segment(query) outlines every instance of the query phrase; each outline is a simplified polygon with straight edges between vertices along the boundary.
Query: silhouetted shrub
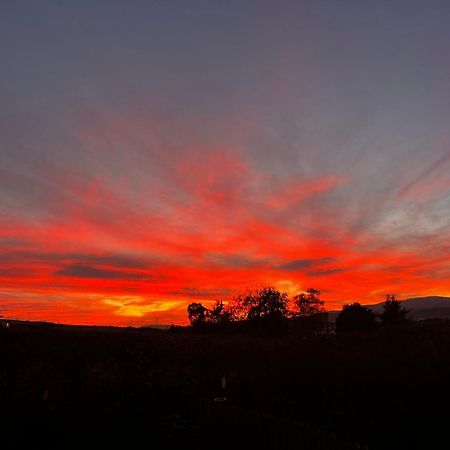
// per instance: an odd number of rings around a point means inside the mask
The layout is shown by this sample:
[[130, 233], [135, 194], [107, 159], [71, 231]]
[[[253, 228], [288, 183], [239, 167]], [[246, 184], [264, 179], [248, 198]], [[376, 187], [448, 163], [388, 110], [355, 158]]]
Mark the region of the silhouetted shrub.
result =
[[207, 318], [209, 322], [217, 324], [224, 324], [230, 322], [232, 317], [230, 311], [229, 312], [225, 304], [221, 301], [217, 301], [213, 307], [207, 311]]
[[397, 299], [395, 295], [387, 295], [386, 300], [383, 306], [383, 311], [380, 315], [383, 325], [396, 325], [404, 323], [408, 320], [408, 316], [410, 312], [408, 309], [404, 308], [401, 304]]
[[293, 335], [298, 336], [304, 336], [319, 335], [324, 334], [328, 332], [328, 314], [325, 312], [315, 314], [306, 316], [294, 317], [289, 321], [290, 326], [289, 327]]
[[300, 317], [305, 317], [314, 315], [325, 312], [324, 303], [320, 298], [320, 291], [313, 288], [309, 288], [306, 293], [301, 293], [294, 297], [294, 310], [293, 315]]
[[374, 330], [376, 326], [375, 315], [370, 309], [356, 302], [354, 303], [345, 305], [336, 320], [336, 332], [361, 332]]
[[206, 322], [208, 309], [200, 303], [192, 303], [187, 307], [188, 317], [192, 326], [200, 326]]
[[251, 321], [264, 319], [265, 320], [278, 320], [288, 318], [288, 307], [289, 299], [287, 293], [281, 292], [274, 288], [269, 286], [249, 293], [239, 298], [243, 308], [246, 312], [246, 319]]

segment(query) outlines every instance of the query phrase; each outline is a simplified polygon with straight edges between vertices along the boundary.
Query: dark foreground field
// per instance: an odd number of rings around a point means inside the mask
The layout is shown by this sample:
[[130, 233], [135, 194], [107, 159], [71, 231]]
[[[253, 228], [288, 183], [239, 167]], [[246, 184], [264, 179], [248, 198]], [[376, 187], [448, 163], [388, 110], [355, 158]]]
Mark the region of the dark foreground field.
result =
[[[288, 336], [267, 338], [255, 336], [196, 333], [192, 330], [110, 329], [40, 326], [16, 326], [0, 329], [0, 436], [6, 448], [23, 448], [24, 443], [34, 448], [41, 444], [54, 448], [117, 444], [124, 447], [169, 448], [191, 444], [198, 448], [244, 448], [355, 449], [366, 444], [369, 449], [417, 448], [419, 444], [435, 449], [431, 442], [446, 436], [450, 386], [450, 322], [440, 321], [414, 324], [397, 329], [379, 330], [370, 334], [311, 337], [307, 338]], [[227, 388], [221, 389], [221, 377], [226, 377]], [[227, 401], [216, 401], [225, 396]]]

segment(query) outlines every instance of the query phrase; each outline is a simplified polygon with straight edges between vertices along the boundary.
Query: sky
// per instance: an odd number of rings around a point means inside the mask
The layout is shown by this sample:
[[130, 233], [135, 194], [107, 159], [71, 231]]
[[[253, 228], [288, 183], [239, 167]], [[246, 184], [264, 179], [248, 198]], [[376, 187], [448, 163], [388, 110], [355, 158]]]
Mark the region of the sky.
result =
[[365, 304], [383, 301], [387, 293], [405, 297], [450, 294], [450, 4], [446, 1], [183, 1], [0, 1], [0, 316], [81, 324], [138, 325], [157, 323], [186, 323], [186, 305], [197, 300], [207, 305], [217, 299], [228, 299], [250, 288], [270, 285], [294, 295], [311, 287], [319, 288], [329, 310], [355, 300]]

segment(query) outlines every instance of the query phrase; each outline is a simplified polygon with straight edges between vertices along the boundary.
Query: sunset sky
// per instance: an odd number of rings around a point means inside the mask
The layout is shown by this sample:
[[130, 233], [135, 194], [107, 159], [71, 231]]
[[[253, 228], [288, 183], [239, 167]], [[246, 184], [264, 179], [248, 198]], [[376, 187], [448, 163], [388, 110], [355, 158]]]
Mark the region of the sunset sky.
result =
[[329, 310], [348, 302], [379, 303], [389, 292], [401, 297], [450, 294], [450, 4], [446, 1], [173, 1], [40, 1], [2, 1], [0, 20], [0, 315], [24, 319], [90, 324], [186, 323], [186, 304], [228, 298], [254, 286], [271, 285], [292, 295], [312, 286], [320, 289]]

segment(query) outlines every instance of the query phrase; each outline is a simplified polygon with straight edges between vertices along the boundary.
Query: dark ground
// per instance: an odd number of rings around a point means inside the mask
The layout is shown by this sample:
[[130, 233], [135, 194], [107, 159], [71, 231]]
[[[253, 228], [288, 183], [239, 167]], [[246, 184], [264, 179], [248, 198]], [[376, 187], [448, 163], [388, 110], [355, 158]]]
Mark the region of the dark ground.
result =
[[[38, 442], [52, 448], [80, 447], [90, 444], [149, 447], [160, 446], [161, 439], [167, 448], [191, 444], [198, 448], [287, 448], [312, 449], [357, 448], [355, 442], [366, 443], [369, 449], [387, 449], [418, 448], [419, 443], [433, 449], [431, 442], [445, 435], [450, 397], [450, 321], [415, 323], [398, 329], [382, 329], [369, 334], [313, 337], [285, 336], [226, 335], [190, 330], [168, 330], [65, 327], [46, 325], [17, 325], [0, 329], [0, 436], [6, 448], [35, 448]], [[227, 377], [227, 390], [221, 390], [221, 376]], [[227, 402], [215, 402], [214, 398], [225, 397]]]

